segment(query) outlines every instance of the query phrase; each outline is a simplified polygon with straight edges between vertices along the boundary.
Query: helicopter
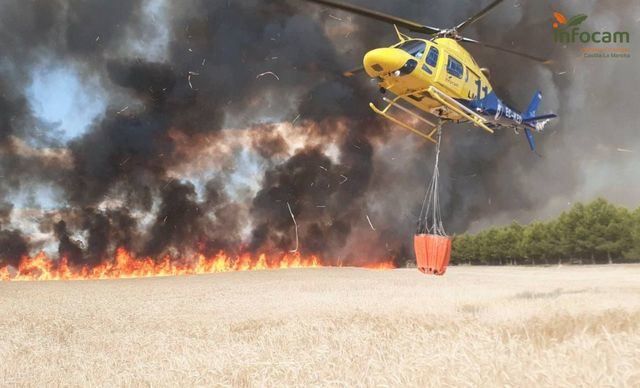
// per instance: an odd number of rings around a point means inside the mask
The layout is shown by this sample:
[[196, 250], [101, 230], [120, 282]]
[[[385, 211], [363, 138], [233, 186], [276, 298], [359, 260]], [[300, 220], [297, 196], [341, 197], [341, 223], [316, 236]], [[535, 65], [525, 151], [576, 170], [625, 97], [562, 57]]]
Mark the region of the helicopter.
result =
[[[460, 43], [474, 44], [520, 56], [539, 63], [548, 64], [548, 60], [529, 54], [486, 43], [459, 35], [463, 30], [482, 18], [504, 0], [495, 0], [477, 13], [449, 29], [436, 28], [369, 9], [331, 0], [305, 0], [315, 3], [384, 22], [393, 25], [399, 42], [389, 47], [377, 48], [366, 53], [363, 59], [363, 66], [343, 73], [348, 77], [364, 72], [377, 81], [382, 94], [391, 93], [394, 98], [382, 97], [387, 106], [380, 110], [373, 102], [369, 104], [373, 111], [394, 123], [432, 142], [437, 143], [434, 137], [444, 122], [462, 123], [468, 122], [490, 133], [499, 128], [511, 128], [517, 133], [523, 130], [531, 150], [537, 152], [533, 132], [542, 132], [546, 124], [558, 115], [552, 114], [536, 115], [543, 93], [536, 91], [525, 112], [520, 112], [508, 105], [496, 95], [489, 81], [489, 70], [480, 67], [472, 56]], [[425, 131], [389, 113], [392, 108], [400, 110], [427, 127], [431, 131]], [[403, 105], [399, 101], [407, 102], [412, 106], [437, 118], [435, 123]], [[426, 39], [414, 38], [401, 32], [399, 27], [414, 33], [427, 35]]]

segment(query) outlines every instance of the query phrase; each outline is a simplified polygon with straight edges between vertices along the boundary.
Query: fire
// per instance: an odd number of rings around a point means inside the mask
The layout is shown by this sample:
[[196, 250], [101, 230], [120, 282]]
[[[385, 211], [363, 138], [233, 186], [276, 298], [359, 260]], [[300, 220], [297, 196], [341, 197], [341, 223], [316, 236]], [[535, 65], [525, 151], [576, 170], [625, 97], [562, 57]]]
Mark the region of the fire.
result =
[[[222, 252], [209, 257], [202, 254], [197, 254], [190, 260], [174, 260], [169, 256], [165, 256], [159, 260], [154, 260], [149, 257], [139, 257], [123, 248], [118, 248], [115, 253], [113, 259], [94, 266], [86, 266], [75, 267], [70, 265], [65, 257], [55, 261], [42, 252], [32, 257], [23, 257], [17, 269], [13, 271], [6, 267], [0, 267], [0, 280], [7, 281], [80, 280], [156, 277], [206, 274], [223, 272], [299, 268], [315, 268], [325, 266], [319, 258], [315, 256], [304, 257], [298, 253], [287, 253], [271, 259], [265, 254], [252, 255], [248, 253], [232, 256]], [[362, 268], [385, 270], [396, 268], [391, 261], [366, 265]]]
[[393, 262], [394, 261], [386, 261], [384, 262], [368, 264], [366, 264], [361, 268], [380, 270], [388, 270], [395, 269], [396, 267]]

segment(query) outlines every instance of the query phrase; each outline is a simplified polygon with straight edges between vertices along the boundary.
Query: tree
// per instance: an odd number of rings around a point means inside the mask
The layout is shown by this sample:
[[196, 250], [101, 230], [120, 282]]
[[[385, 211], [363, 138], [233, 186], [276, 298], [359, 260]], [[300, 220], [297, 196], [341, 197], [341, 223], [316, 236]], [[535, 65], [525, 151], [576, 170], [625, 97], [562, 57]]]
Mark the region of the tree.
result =
[[575, 236], [572, 232], [574, 228], [571, 218], [567, 212], [563, 212], [558, 218], [547, 225], [549, 236], [549, 240], [553, 246], [555, 255], [558, 259], [558, 264], [562, 263], [562, 259], [570, 259], [575, 257]]
[[548, 263], [552, 258], [561, 263], [563, 259], [580, 260], [590, 259], [592, 263], [607, 260], [611, 262], [622, 257], [629, 259], [640, 259], [640, 208], [632, 213], [625, 209], [609, 203], [600, 198], [588, 204], [577, 203], [568, 211], [563, 213], [555, 220], [546, 223], [536, 222], [524, 227], [515, 222], [508, 226], [500, 228], [491, 228], [474, 235], [464, 235], [457, 237], [454, 243], [454, 260], [480, 264], [503, 264], [507, 261], [516, 264], [523, 258], [529, 260], [534, 264], [541, 260]]
[[467, 234], [455, 236], [452, 242], [451, 264], [458, 264], [466, 262], [470, 262], [473, 258], [473, 237]]
[[534, 265], [537, 260], [544, 260], [547, 264], [549, 259], [554, 257], [554, 255], [558, 250], [552, 240], [551, 235], [553, 227], [553, 224], [545, 224], [541, 222], [535, 222], [524, 228], [522, 235], [522, 252], [523, 256], [531, 260]]
[[608, 212], [610, 213], [607, 217], [609, 221], [603, 228], [603, 235], [595, 249], [599, 257], [606, 257], [609, 263], [613, 263], [613, 258], [620, 259], [626, 251], [630, 250], [633, 245], [633, 222], [632, 217], [628, 210], [623, 208], [617, 208], [609, 204]]
[[501, 265], [504, 258], [514, 264], [517, 264], [517, 261], [523, 257], [522, 252], [522, 245], [523, 227], [514, 221], [510, 226], [503, 228], [497, 230], [495, 236], [495, 248], [492, 254], [492, 259], [495, 261], [499, 261]]
[[624, 254], [624, 258], [631, 260], [640, 260], [640, 207], [634, 211], [634, 212], [630, 214], [629, 222], [631, 242], [630, 246]]
[[594, 248], [596, 244], [593, 240], [593, 235], [590, 229], [591, 224], [588, 215], [587, 217], [588, 209], [581, 203], [576, 203], [568, 213], [564, 221], [562, 233], [566, 240], [566, 244], [569, 248], [570, 258], [580, 259], [593, 258]]
[[478, 234], [475, 239], [476, 249], [476, 259], [480, 261], [480, 263], [485, 264], [491, 264], [496, 261], [500, 254], [499, 247], [497, 246], [497, 242], [498, 228], [492, 228]]
[[609, 204], [604, 200], [599, 198], [585, 206], [580, 223], [580, 230], [585, 232], [585, 235], [576, 242], [583, 247], [584, 252], [592, 261], [595, 265], [596, 259], [601, 258], [601, 253], [598, 248], [602, 246], [606, 243], [606, 231], [608, 227], [613, 221], [616, 210], [614, 206]]

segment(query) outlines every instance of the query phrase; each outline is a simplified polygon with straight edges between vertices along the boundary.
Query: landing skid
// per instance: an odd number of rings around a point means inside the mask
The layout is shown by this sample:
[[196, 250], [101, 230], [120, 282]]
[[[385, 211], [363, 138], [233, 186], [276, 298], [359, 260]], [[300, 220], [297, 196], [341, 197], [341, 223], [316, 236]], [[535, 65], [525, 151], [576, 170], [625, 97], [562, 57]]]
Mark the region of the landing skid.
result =
[[445, 93], [431, 85], [427, 90], [433, 98], [469, 121], [476, 126], [481, 128], [493, 134], [493, 130], [487, 126], [487, 120], [480, 116]]
[[[410, 95], [428, 92], [433, 98], [444, 106], [478, 127], [482, 128], [490, 133], [495, 133], [492, 129], [487, 126], [487, 120], [477, 114], [468, 108], [446, 94], [433, 86], [423, 90], [414, 91], [408, 94], [398, 96], [391, 100], [385, 97], [382, 98], [388, 105], [381, 110], [372, 103], [368, 104], [374, 112], [382, 116], [392, 122], [434, 143], [438, 143], [433, 137], [441, 126], [443, 120], [440, 117], [437, 125], [432, 122], [419, 115], [413, 111], [399, 104], [399, 100]], [[394, 107], [433, 128], [429, 133], [420, 130], [409, 124], [402, 121], [396, 117], [392, 116], [388, 111]]]
[[[392, 101], [386, 97], [382, 99], [388, 104], [385, 108], [381, 110], [376, 107], [373, 103], [368, 104], [374, 112], [384, 117], [390, 121], [436, 144], [438, 142], [432, 137], [437, 131], [440, 125], [435, 124], [407, 108], [399, 104], [398, 102], [404, 95], [395, 97]], [[408, 124], [389, 114], [388, 111], [393, 107], [394, 107], [408, 114], [412, 117], [434, 128], [428, 134]]]

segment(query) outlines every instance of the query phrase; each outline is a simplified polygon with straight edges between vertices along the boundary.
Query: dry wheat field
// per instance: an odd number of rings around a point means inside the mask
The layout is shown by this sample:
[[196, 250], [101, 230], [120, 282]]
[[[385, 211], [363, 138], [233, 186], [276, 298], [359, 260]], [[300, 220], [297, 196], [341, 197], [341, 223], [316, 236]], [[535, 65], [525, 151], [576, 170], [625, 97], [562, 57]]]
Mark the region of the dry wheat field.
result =
[[603, 266], [528, 268], [520, 267], [453, 267], [443, 278], [427, 277], [412, 269], [381, 271], [345, 268], [329, 268], [229, 273], [200, 276], [99, 281], [0, 283], [0, 383], [4, 386], [342, 386], [640, 386], [640, 266]]

